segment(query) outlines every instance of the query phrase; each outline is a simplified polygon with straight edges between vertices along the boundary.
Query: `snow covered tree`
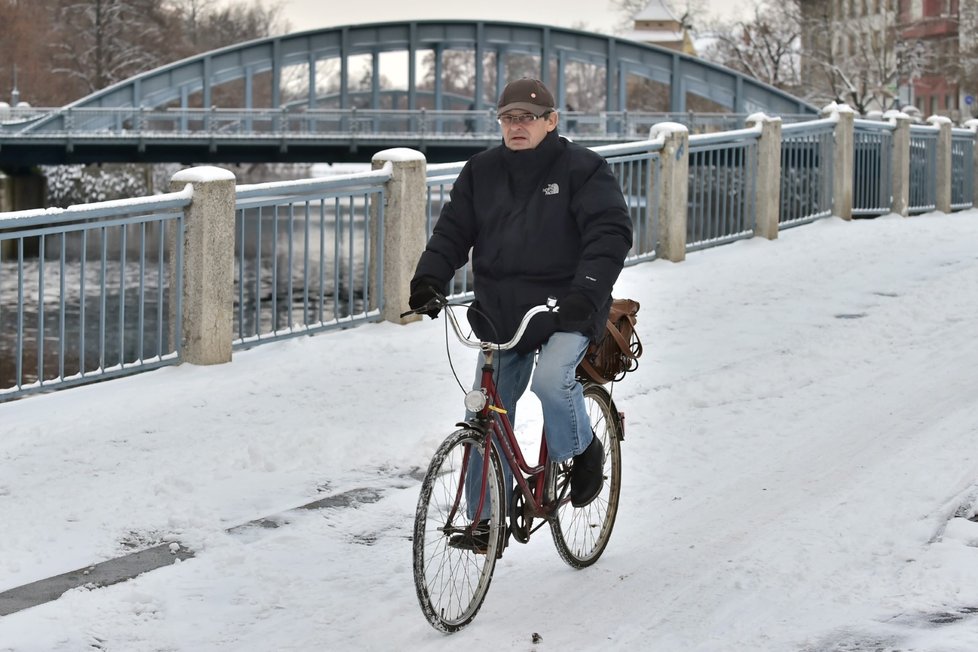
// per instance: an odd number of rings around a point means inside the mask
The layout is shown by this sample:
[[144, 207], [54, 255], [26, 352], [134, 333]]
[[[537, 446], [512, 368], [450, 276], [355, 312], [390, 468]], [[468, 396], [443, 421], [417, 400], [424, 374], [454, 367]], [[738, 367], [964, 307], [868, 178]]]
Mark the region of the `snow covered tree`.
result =
[[53, 72], [70, 80], [82, 94], [90, 93], [122, 80], [136, 73], [156, 67], [165, 61], [166, 39], [166, 17], [155, 0], [61, 0], [55, 3], [56, 14], [51, 43], [55, 52]]
[[858, 16], [833, 14], [829, 3], [807, 2], [803, 4], [802, 18], [803, 52], [802, 73], [808, 87], [808, 96], [818, 101], [844, 102], [862, 114], [872, 110], [885, 110], [899, 103], [898, 92], [900, 84], [912, 79], [928, 66], [930, 54], [923, 43], [905, 40], [901, 37], [895, 11], [883, 8], [877, 13]]
[[899, 89], [935, 65], [932, 48], [920, 41], [902, 38], [896, 11], [885, 3], [879, 3], [879, 12], [869, 12], [870, 5], [820, 0], [764, 0], [756, 5], [752, 19], [733, 23], [713, 22], [709, 31], [710, 44], [702, 49], [702, 56], [781, 88], [817, 105], [833, 102], [845, 103], [861, 113], [887, 109], [899, 104]]
[[798, 6], [793, 1], [783, 2], [759, 3], [754, 5], [753, 15], [750, 19], [731, 22], [713, 22], [700, 54], [704, 58], [714, 61], [776, 87], [791, 92], [801, 92], [799, 39], [801, 30], [801, 18]]

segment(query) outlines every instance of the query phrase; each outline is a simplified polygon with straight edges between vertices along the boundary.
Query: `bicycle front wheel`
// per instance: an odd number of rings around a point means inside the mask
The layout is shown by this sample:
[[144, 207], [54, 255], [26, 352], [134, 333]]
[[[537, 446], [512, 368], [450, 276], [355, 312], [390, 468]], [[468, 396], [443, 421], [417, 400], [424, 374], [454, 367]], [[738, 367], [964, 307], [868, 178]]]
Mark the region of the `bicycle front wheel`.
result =
[[604, 481], [601, 492], [594, 501], [582, 508], [574, 508], [569, 498], [571, 463], [550, 463], [548, 470], [548, 499], [556, 501], [558, 506], [550, 525], [556, 547], [562, 559], [574, 568], [584, 568], [596, 562], [608, 545], [618, 510], [621, 481], [621, 421], [609, 393], [600, 385], [588, 382], [584, 387], [584, 398], [592, 429], [604, 447], [603, 475]]
[[[504, 542], [505, 493], [502, 469], [495, 447], [489, 446], [484, 500], [488, 503], [488, 532], [482, 527], [476, 536], [474, 530], [480, 520], [476, 512], [482, 494], [481, 482], [470, 492], [466, 492], [464, 476], [469, 468], [479, 467], [486, 449], [485, 435], [473, 429], [465, 428], [457, 431], [444, 440], [433, 457], [423, 481], [416, 512], [413, 539], [413, 567], [416, 590], [422, 611], [433, 627], [444, 632], [456, 632], [471, 622], [480, 608], [488, 590], [496, 561]], [[474, 545], [474, 539], [479, 539], [480, 545]]]

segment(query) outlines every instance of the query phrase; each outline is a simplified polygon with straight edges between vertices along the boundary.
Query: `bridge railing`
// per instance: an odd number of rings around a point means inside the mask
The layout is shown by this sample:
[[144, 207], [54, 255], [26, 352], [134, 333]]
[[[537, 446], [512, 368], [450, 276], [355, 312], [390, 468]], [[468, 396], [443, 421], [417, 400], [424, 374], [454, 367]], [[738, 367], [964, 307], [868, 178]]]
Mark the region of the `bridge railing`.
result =
[[742, 129], [710, 135], [695, 135], [690, 137], [689, 156], [688, 206], [686, 246], [689, 252], [739, 239], [752, 237], [754, 233], [754, 209], [756, 202], [757, 143], [761, 133], [755, 129]]
[[662, 193], [661, 152], [663, 145], [662, 140], [647, 140], [625, 145], [611, 145], [597, 147], [593, 149], [604, 156], [619, 184], [626, 199], [632, 221], [633, 233], [633, 244], [626, 260], [629, 265], [654, 259], [657, 255], [659, 236], [659, 209]]
[[[224, 137], [286, 135], [291, 137], [326, 136], [349, 138], [393, 136], [427, 136], [432, 138], [487, 137], [500, 135], [494, 110], [393, 109], [309, 107], [292, 104], [277, 108], [259, 108], [245, 109], [172, 107], [164, 108], [129, 107], [73, 107], [8, 109], [7, 116], [0, 116], [0, 134], [9, 139], [61, 136], [65, 137], [106, 136], [194, 136], [209, 135]], [[653, 125], [666, 121], [684, 124], [693, 133], [709, 133], [742, 128], [747, 114], [696, 112], [671, 113], [638, 111], [561, 111], [561, 131], [574, 138], [591, 139], [641, 140]], [[785, 122], [808, 120], [811, 115], [782, 115]]]
[[368, 173], [294, 182], [278, 182], [237, 186], [235, 207], [234, 348], [246, 348], [257, 343], [379, 319], [383, 301], [383, 248], [376, 244], [383, 241], [385, 188], [391, 176], [389, 168]]
[[909, 210], [910, 214], [917, 214], [935, 210], [937, 206], [936, 201], [937, 185], [929, 181], [936, 176], [937, 156], [937, 149], [939, 130], [937, 126], [911, 125], [910, 130], [910, 157]]
[[833, 162], [835, 142], [835, 121], [827, 118], [807, 122], [784, 125], [782, 132], [779, 223], [783, 227], [798, 225], [832, 215]]
[[[206, 364], [230, 361], [232, 350], [286, 337], [384, 319], [395, 321], [407, 301], [406, 287], [421, 248], [463, 164], [427, 165], [421, 152], [399, 148], [375, 155], [373, 172], [338, 177], [235, 187], [232, 173], [217, 168], [192, 168], [175, 174], [172, 194], [54, 210], [0, 214], [0, 400], [183, 362]], [[910, 126], [907, 116], [892, 116], [895, 126], [861, 124], [836, 107], [826, 118], [782, 127], [779, 120], [756, 115], [748, 128], [694, 137], [680, 124], [657, 125], [645, 141], [594, 148], [608, 160], [628, 202], [636, 237], [628, 264], [659, 258], [681, 261], [687, 251], [753, 236], [776, 238], [779, 230], [833, 214], [848, 220], [857, 210], [856, 197], [870, 197], [865, 208], [907, 215], [934, 209], [946, 212], [974, 206], [976, 122], [959, 131], [940, 121], [928, 126]], [[453, 294], [471, 297], [472, 273], [465, 268], [456, 276]], [[856, 136], [857, 132], [890, 134], [890, 181], [886, 177], [884, 138]], [[860, 174], [874, 174], [876, 184], [856, 192]], [[879, 189], [891, 185], [889, 207]]]
[[950, 206], [952, 210], [961, 210], [972, 206], [975, 193], [975, 132], [969, 129], [951, 129], [951, 195]]
[[[429, 165], [426, 169], [426, 195], [424, 224], [425, 222], [425, 239], [430, 238], [435, 223], [444, 205], [449, 202], [451, 190], [465, 162], [454, 163]], [[448, 289], [449, 297], [453, 299], [467, 300], [473, 298], [473, 275], [470, 261], [457, 271]]]
[[887, 122], [864, 120], [854, 120], [853, 203], [853, 215], [862, 216], [879, 216], [890, 212], [892, 204], [892, 174], [891, 170], [894, 124]]
[[[25, 395], [120, 376], [180, 362], [182, 276], [184, 211], [192, 199], [188, 191], [153, 197], [106, 202], [69, 208], [26, 211], [0, 215], [0, 401]], [[164, 237], [168, 229], [176, 235]]]

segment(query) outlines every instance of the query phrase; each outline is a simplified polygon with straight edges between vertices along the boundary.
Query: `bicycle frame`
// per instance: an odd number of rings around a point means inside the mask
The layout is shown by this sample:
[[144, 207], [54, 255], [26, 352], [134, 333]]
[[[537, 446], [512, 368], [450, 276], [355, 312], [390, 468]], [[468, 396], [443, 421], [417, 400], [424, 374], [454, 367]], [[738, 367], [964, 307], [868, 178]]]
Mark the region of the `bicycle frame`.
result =
[[[484, 459], [489, 458], [490, 448], [494, 444], [509, 465], [517, 484], [531, 511], [528, 515], [532, 517], [549, 518], [555, 511], [558, 505], [544, 503], [545, 472], [549, 461], [545, 432], [541, 436], [540, 450], [536, 466], [531, 466], [526, 460], [495, 384], [494, 374], [495, 370], [494, 357], [495, 352], [513, 348], [521, 339], [532, 317], [543, 312], [556, 311], [557, 299], [551, 296], [545, 304], [533, 307], [526, 313], [511, 340], [503, 344], [473, 340], [464, 334], [453, 311], [449, 309], [450, 304], [442, 298], [437, 307], [446, 309], [447, 320], [461, 343], [470, 348], [477, 348], [482, 351], [485, 362], [481, 371], [479, 389], [472, 392], [482, 392], [481, 407], [467, 406], [476, 416], [472, 423], [465, 424], [485, 434], [485, 447], [481, 451]], [[469, 470], [471, 448], [464, 455], [461, 471], [463, 481], [452, 508], [449, 523], [453, 521], [462, 498], [461, 492]], [[488, 480], [488, 464], [483, 464], [480, 494], [475, 514], [481, 514], [485, 505]]]
[[[523, 494], [535, 517], [546, 517], [553, 513], [554, 505], [548, 505], [543, 502], [543, 491], [544, 473], [549, 459], [545, 433], [541, 433], [541, 440], [537, 466], [532, 466], [527, 462], [508, 416], [506, 408], [502, 403], [495, 385], [494, 374], [495, 368], [492, 349], [483, 349], [485, 361], [481, 371], [480, 389], [486, 394], [487, 400], [485, 407], [477, 414], [476, 419], [486, 432], [486, 447], [494, 443], [513, 471], [513, 475], [519, 489]], [[477, 513], [481, 513], [485, 497], [488, 472], [484, 464], [479, 506]], [[488, 453], [487, 448], [483, 453], [485, 459]]]

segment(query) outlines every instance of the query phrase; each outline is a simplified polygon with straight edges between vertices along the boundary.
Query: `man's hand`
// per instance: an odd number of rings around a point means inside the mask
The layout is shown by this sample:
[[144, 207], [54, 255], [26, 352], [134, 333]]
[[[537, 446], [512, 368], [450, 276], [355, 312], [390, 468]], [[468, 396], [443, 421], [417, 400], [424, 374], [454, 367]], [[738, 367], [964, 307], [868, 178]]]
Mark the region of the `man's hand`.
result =
[[564, 330], [576, 330], [584, 326], [593, 317], [595, 309], [589, 300], [582, 293], [571, 292], [559, 301], [556, 314], [556, 322], [559, 329]]
[[[428, 277], [420, 277], [414, 287], [409, 298], [409, 306], [414, 310], [422, 308], [434, 299], [444, 298], [443, 293], [437, 289], [441, 284], [435, 279]], [[437, 317], [441, 307], [436, 307], [424, 313], [433, 319]]]

